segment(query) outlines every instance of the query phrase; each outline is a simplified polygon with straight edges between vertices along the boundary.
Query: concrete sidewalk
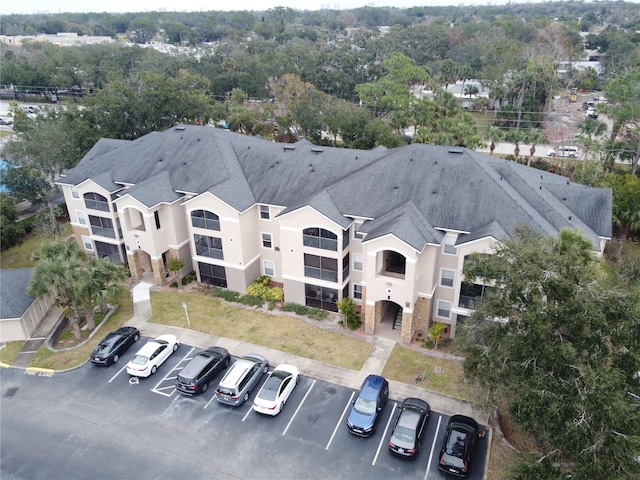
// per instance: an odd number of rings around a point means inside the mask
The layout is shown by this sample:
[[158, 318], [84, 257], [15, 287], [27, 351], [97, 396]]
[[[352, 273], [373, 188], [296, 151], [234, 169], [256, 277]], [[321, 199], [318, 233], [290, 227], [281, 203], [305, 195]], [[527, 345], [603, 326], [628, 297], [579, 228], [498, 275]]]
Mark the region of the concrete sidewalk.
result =
[[59, 320], [62, 316], [62, 309], [54, 305], [46, 315], [33, 333], [25, 342], [22, 348], [13, 361], [11, 366], [21, 368], [28, 368], [39, 348], [44, 344], [47, 337], [53, 330]]

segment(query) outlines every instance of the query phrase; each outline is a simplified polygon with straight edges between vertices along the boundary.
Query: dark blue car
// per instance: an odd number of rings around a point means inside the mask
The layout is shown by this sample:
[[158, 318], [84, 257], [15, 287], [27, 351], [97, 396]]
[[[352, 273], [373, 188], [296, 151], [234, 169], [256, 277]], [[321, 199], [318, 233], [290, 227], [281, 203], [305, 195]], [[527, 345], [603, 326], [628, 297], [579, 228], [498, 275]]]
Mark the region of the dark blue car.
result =
[[353, 403], [347, 419], [347, 426], [350, 432], [358, 436], [367, 437], [375, 433], [380, 417], [388, 399], [389, 388], [388, 387], [388, 382], [384, 377], [377, 375], [369, 375], [365, 380], [357, 397]]

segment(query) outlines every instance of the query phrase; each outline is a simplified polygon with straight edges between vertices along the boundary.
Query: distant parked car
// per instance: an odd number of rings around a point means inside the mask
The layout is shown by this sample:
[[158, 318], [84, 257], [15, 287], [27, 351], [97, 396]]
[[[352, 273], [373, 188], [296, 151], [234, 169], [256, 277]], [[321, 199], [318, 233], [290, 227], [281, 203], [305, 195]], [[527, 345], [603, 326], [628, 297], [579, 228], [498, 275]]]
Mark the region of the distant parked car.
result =
[[4, 119], [0, 118], [0, 125], [8, 126], [13, 125], [13, 121], [10, 119]]
[[92, 352], [90, 358], [91, 362], [97, 365], [110, 365], [118, 362], [120, 356], [126, 352], [132, 344], [138, 341], [140, 334], [139, 330], [134, 327], [125, 326], [115, 331], [110, 333], [104, 337]]
[[236, 360], [223, 377], [218, 386], [215, 393], [218, 402], [233, 406], [239, 406], [249, 399], [250, 393], [262, 377], [262, 375], [268, 371], [268, 362], [266, 358], [257, 354], [251, 354]]
[[445, 435], [441, 449], [438, 467], [440, 471], [460, 477], [466, 477], [469, 473], [469, 468], [477, 439], [479, 434], [479, 427], [476, 421], [469, 417], [461, 415], [454, 415], [450, 419], [446, 428]]
[[353, 403], [347, 419], [347, 426], [349, 431], [354, 434], [360, 436], [367, 437], [375, 433], [381, 414], [388, 399], [389, 388], [388, 387], [388, 382], [384, 377], [377, 375], [369, 375], [364, 381], [360, 391], [356, 399]]
[[290, 365], [283, 364], [276, 367], [271, 373], [269, 377], [259, 391], [254, 400], [253, 408], [256, 412], [273, 416], [277, 415], [282, 409], [299, 380], [299, 371], [297, 367]]
[[155, 373], [160, 365], [174, 352], [179, 348], [179, 343], [176, 336], [168, 334], [164, 334], [149, 342], [144, 345], [127, 365], [125, 370], [131, 375], [141, 377], [147, 377]]
[[216, 375], [228, 367], [230, 363], [230, 355], [228, 351], [221, 347], [210, 347], [195, 355], [184, 367], [177, 376], [175, 383], [176, 389], [181, 393], [190, 396], [206, 392], [210, 381], [214, 379]]
[[394, 425], [388, 445], [391, 452], [400, 456], [408, 458], [415, 458], [418, 454], [420, 450], [422, 438], [425, 432], [430, 416], [430, 407], [428, 403], [418, 398], [406, 398], [400, 407], [400, 413]]
[[552, 148], [547, 151], [547, 156], [553, 157], [557, 156], [561, 157], [578, 158], [579, 154], [578, 148], [574, 146], [566, 146], [560, 147]]

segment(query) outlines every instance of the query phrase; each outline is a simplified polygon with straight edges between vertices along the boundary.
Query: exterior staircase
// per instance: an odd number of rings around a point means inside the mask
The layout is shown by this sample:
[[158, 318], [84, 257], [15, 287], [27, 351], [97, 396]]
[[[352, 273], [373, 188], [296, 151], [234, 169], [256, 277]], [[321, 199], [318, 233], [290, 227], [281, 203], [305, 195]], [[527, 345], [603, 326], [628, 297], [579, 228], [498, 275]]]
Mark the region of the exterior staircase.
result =
[[393, 322], [393, 330], [402, 328], [402, 320], [403, 312], [402, 308], [398, 308]]

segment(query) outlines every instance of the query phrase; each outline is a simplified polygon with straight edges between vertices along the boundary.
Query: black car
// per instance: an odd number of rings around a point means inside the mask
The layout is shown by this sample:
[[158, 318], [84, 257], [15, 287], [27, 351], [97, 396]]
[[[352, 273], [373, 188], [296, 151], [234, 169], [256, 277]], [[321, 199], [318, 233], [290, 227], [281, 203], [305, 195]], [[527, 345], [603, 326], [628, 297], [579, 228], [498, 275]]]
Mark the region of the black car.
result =
[[450, 419], [446, 429], [445, 435], [440, 454], [438, 467], [440, 471], [460, 477], [465, 477], [469, 474], [469, 469], [476, 441], [479, 434], [479, 428], [477, 422], [473, 419], [469, 417], [461, 415], [454, 415]]
[[90, 358], [91, 362], [97, 365], [110, 365], [117, 362], [120, 356], [132, 345], [139, 339], [140, 333], [138, 329], [134, 327], [124, 326], [114, 332], [109, 333], [97, 346], [92, 353]]
[[394, 425], [388, 445], [391, 452], [400, 456], [408, 458], [415, 458], [419, 452], [423, 435], [430, 417], [430, 407], [428, 403], [418, 398], [407, 398], [399, 407], [400, 413]]
[[220, 372], [228, 367], [230, 362], [230, 354], [226, 349], [219, 347], [210, 347], [200, 352], [180, 371], [175, 382], [176, 389], [181, 393], [190, 396], [205, 392], [208, 388], [208, 383]]
[[375, 433], [379, 419], [388, 399], [388, 395], [389, 391], [388, 382], [384, 377], [377, 375], [369, 375], [363, 383], [357, 398], [353, 403], [347, 419], [347, 426], [349, 431], [354, 434], [360, 436], [367, 437]]

